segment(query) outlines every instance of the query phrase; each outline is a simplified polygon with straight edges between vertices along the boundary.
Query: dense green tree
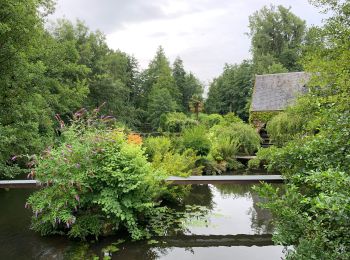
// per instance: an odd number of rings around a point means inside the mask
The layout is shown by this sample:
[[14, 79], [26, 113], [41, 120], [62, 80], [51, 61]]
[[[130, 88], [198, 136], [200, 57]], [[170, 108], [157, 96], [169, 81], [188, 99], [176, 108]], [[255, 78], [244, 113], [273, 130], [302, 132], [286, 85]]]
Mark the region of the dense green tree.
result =
[[173, 99], [179, 102], [180, 100], [180, 93], [176, 85], [169, 62], [165, 54], [164, 49], [160, 46], [157, 51], [155, 57], [151, 61], [148, 66], [148, 68], [144, 71], [143, 76], [143, 87], [144, 96], [148, 101], [147, 95], [151, 92], [153, 88], [166, 88], [169, 92]]
[[71, 114], [71, 112], [81, 107], [84, 102], [89, 92], [86, 78], [90, 71], [88, 67], [80, 63], [80, 56], [78, 51], [75, 47], [74, 41], [59, 41], [51, 36], [51, 35], [45, 32], [40, 40], [43, 47], [39, 48], [37, 54], [33, 57], [40, 62], [46, 67], [42, 78], [41, 77], [42, 83], [46, 88], [42, 90], [42, 95], [45, 95], [48, 104], [54, 113], [65, 115]]
[[180, 93], [181, 104], [180, 104], [182, 107], [182, 111], [185, 112], [189, 109], [187, 109], [188, 105], [188, 100], [186, 100], [186, 96], [184, 94], [186, 87], [186, 72], [183, 65], [183, 62], [180, 57], [177, 57], [173, 63], [172, 74], [175, 81], [176, 86]]
[[189, 111], [190, 108], [189, 105], [190, 102], [192, 97], [195, 96], [199, 97], [201, 100], [203, 97], [203, 90], [204, 88], [201, 82], [196, 78], [194, 74], [190, 72], [191, 73], [187, 73], [185, 77], [185, 87], [183, 90], [182, 94], [183, 100], [183, 104], [185, 105], [186, 111]]
[[266, 6], [249, 17], [249, 27], [250, 31], [248, 35], [251, 37], [251, 51], [253, 55], [253, 60], [255, 67], [255, 73], [260, 74], [275, 72], [271, 67], [272, 65], [276, 70], [276, 66], [280, 67], [276, 72], [284, 71], [285, 69], [289, 71], [301, 71], [302, 68], [299, 62], [301, 54], [301, 46], [304, 40], [306, 27], [305, 22], [290, 11], [291, 10], [280, 5], [276, 7], [271, 5], [270, 8]]
[[87, 71], [85, 67], [81, 67], [77, 62], [78, 55], [69, 43], [61, 45], [51, 38], [44, 30], [44, 15], [52, 10], [53, 3], [49, 1], [1, 1], [0, 6], [0, 67], [0, 134], [1, 138], [0, 171], [7, 176], [14, 176], [16, 167], [9, 167], [16, 163], [23, 166], [26, 161], [25, 157], [17, 156], [23, 154], [32, 154], [41, 150], [46, 143], [52, 140], [54, 124], [53, 120], [56, 113], [65, 113], [79, 106], [87, 92], [84, 77]]
[[149, 64], [148, 68], [141, 74], [142, 88], [142, 98], [140, 104], [141, 108], [146, 111], [146, 115], [145, 120], [153, 126], [150, 128], [156, 129], [159, 125], [160, 116], [164, 113], [168, 112], [172, 112], [180, 109], [181, 95], [173, 76], [169, 61], [165, 55], [163, 48], [160, 46], [158, 49], [156, 54]]
[[120, 121], [124, 122], [132, 126], [136, 124], [137, 112], [134, 107], [138, 93], [137, 85], [138, 69], [137, 60], [120, 51], [114, 51], [109, 49], [106, 43], [105, 37], [100, 31], [91, 32], [87, 26], [79, 20], [74, 24], [66, 20], [59, 20], [57, 24], [51, 30], [55, 38], [62, 44], [68, 42], [72, 44], [72, 49], [76, 50], [79, 57], [79, 63], [85, 66], [90, 70], [85, 79], [86, 79], [89, 89], [89, 94], [84, 104], [91, 109], [98, 107], [102, 104], [101, 112], [116, 117]]
[[267, 205], [275, 215], [276, 231], [273, 239], [280, 244], [293, 245], [293, 250], [288, 251], [287, 259], [350, 259], [350, 241], [349, 230], [350, 206], [349, 182], [350, 162], [349, 158], [350, 150], [350, 104], [349, 100], [350, 86], [349, 82], [350, 74], [350, 67], [349, 63], [350, 55], [350, 3], [346, 1], [318, 0], [312, 2], [328, 11], [329, 18], [326, 19], [323, 27], [313, 28], [314, 44], [310, 45], [303, 60], [305, 70], [311, 73], [310, 92], [299, 100], [295, 107], [291, 107], [291, 112], [300, 116], [304, 123], [301, 134], [296, 139], [291, 141], [284, 147], [268, 151], [269, 156], [269, 167], [278, 168], [288, 180], [282, 197], [278, 190], [265, 186], [264, 195], [270, 199]]
[[187, 73], [184, 68], [183, 63], [183, 62], [180, 57], [177, 57], [174, 62], [172, 71], [175, 81], [178, 91], [179, 89], [181, 100], [180, 105], [183, 112], [189, 112], [189, 104], [191, 97], [195, 95], [200, 96], [202, 96], [203, 92], [203, 87], [202, 85], [196, 77], [191, 73]]
[[177, 107], [177, 104], [172, 97], [168, 89], [164, 88], [153, 88], [150, 94], [149, 93], [148, 108], [148, 120], [151, 124], [153, 129], [157, 129], [159, 127], [161, 115], [167, 113], [176, 111]]
[[208, 97], [205, 104], [205, 108], [208, 113], [216, 113], [225, 114], [229, 112], [233, 112], [240, 117], [246, 121], [248, 117], [248, 113], [247, 104], [251, 95], [252, 83], [253, 66], [249, 61], [245, 61], [238, 65], [225, 65], [223, 73], [219, 77], [215, 79], [210, 86], [209, 90]]

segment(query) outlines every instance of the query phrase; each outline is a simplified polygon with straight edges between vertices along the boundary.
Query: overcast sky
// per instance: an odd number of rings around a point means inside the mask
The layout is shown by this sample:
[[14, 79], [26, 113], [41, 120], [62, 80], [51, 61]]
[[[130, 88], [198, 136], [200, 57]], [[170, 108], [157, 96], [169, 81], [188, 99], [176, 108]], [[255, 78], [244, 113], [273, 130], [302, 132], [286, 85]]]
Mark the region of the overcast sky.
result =
[[248, 30], [248, 16], [265, 5], [274, 4], [292, 8], [291, 11], [306, 21], [308, 25], [321, 23], [322, 16], [315, 7], [311, 6], [307, 0], [284, 0], [280, 1], [270, 0], [154, 0], [150, 1], [144, 0], [57, 0], [56, 12], [52, 18], [66, 18], [70, 20], [82, 19], [93, 30], [98, 29], [105, 33], [109, 47], [115, 49], [119, 49], [129, 54], [133, 54], [139, 61], [141, 68], [146, 68], [148, 63], [153, 57], [158, 46], [162, 44], [169, 59], [172, 63], [177, 55], [183, 59], [186, 69], [193, 72], [200, 80], [206, 83], [221, 73], [225, 63], [233, 64], [249, 58], [250, 39], [245, 34]]

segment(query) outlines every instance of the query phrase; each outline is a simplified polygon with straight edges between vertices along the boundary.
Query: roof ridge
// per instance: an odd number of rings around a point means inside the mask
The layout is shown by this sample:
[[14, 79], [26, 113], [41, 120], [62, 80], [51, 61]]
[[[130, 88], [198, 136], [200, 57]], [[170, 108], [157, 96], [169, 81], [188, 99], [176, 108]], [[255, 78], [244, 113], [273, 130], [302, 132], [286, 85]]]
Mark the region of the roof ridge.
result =
[[260, 74], [256, 74], [254, 75], [259, 77], [266, 76], [273, 76], [271, 75], [275, 76], [283, 74], [283, 75], [288, 74], [295, 74], [299, 73], [310, 74], [310, 73], [304, 71], [300, 71], [298, 72], [290, 72], [278, 73], [264, 74], [258, 75]]

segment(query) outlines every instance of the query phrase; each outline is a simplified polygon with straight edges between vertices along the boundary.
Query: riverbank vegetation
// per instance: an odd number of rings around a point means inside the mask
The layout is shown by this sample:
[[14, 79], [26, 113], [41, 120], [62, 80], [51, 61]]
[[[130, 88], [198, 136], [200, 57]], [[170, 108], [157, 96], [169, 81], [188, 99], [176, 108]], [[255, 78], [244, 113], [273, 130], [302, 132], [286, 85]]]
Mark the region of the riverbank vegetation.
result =
[[[276, 229], [274, 240], [278, 244], [295, 246], [287, 254], [288, 259], [350, 259], [349, 217], [350, 125], [349, 44], [350, 30], [349, 5], [347, 1], [316, 0], [310, 2], [330, 13], [323, 26], [307, 28], [304, 21], [282, 6], [265, 7], [251, 15], [249, 21], [249, 35], [251, 39], [252, 60], [245, 60], [240, 64], [226, 65], [222, 74], [211, 82], [207, 99], [203, 100], [203, 85], [192, 73], [185, 70], [181, 57], [170, 63], [162, 47], [158, 48], [157, 52], [145, 70], [140, 70], [136, 58], [119, 50], [110, 49], [102, 32], [90, 30], [83, 22], [58, 21], [47, 27], [47, 14], [53, 12], [54, 3], [49, 0], [37, 1], [33, 0], [17, 1], [3, 0], [0, 5], [0, 171], [3, 178], [11, 178], [24, 174], [41, 182], [42, 188], [30, 197], [26, 205], [33, 213], [32, 228], [42, 234], [63, 234], [80, 239], [125, 231], [134, 239], [140, 239], [158, 232], [161, 228], [149, 225], [165, 219], [171, 203], [181, 203], [189, 188], [165, 185], [164, 180], [168, 175], [183, 176], [206, 174], [220, 174], [243, 167], [235, 156], [257, 154], [257, 158], [248, 162], [251, 168], [264, 166], [270, 171], [280, 171], [287, 180], [283, 194], [267, 184], [259, 191], [269, 201], [263, 205], [274, 214]], [[283, 113], [269, 114], [249, 114], [250, 98], [255, 74], [301, 71], [308, 71], [312, 78], [308, 85], [309, 92]], [[253, 126], [247, 123], [249, 116], [251, 122], [258, 117], [268, 118], [267, 131], [274, 145], [270, 148], [260, 149], [261, 138]]]
[[[293, 250], [288, 250], [287, 259], [350, 259], [350, 239], [349, 232], [350, 202], [349, 198], [350, 146], [349, 138], [350, 134], [349, 64], [350, 52], [349, 38], [350, 32], [349, 22], [350, 18], [349, 13], [350, 4], [346, 1], [312, 1], [331, 15], [326, 20], [324, 26], [312, 28], [313, 42], [303, 59], [303, 65], [306, 70], [312, 73], [313, 77], [310, 83], [310, 92], [299, 100], [295, 106], [271, 121], [270, 129], [271, 133], [283, 132], [284, 137], [288, 136], [289, 140], [276, 138], [280, 141], [281, 148], [267, 149], [260, 154], [268, 168], [281, 171], [288, 180], [285, 193], [281, 195], [279, 191], [266, 184], [260, 193], [270, 200], [264, 205], [273, 212], [276, 224], [276, 232], [274, 239], [276, 243], [295, 246]], [[295, 128], [287, 126], [283, 129], [279, 124], [287, 120], [296, 124]]]

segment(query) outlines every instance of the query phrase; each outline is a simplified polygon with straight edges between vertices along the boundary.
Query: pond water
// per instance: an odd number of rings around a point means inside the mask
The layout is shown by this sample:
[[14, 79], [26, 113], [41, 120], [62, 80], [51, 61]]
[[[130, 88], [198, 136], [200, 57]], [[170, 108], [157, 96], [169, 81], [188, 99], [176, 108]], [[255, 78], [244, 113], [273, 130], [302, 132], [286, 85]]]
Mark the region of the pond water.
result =
[[[113, 259], [182, 259], [264, 259], [281, 259], [283, 255], [283, 246], [274, 246], [271, 240], [271, 235], [273, 228], [271, 224], [271, 217], [268, 211], [260, 209], [256, 204], [262, 200], [252, 191], [251, 185], [228, 185], [194, 185], [190, 194], [185, 200], [186, 205], [200, 205], [209, 209], [204, 221], [187, 221], [185, 230], [180, 235], [163, 238], [148, 242], [125, 242], [118, 244], [120, 237], [110, 237], [84, 243], [57, 236], [42, 237], [29, 229], [30, 221], [30, 211], [24, 208], [26, 199], [32, 191], [28, 190], [12, 190], [8, 191], [0, 190], [0, 203], [1, 207], [0, 220], [0, 259], [87, 259], [92, 256], [99, 256], [108, 255]], [[115, 249], [107, 253], [103, 253], [108, 246]]]

